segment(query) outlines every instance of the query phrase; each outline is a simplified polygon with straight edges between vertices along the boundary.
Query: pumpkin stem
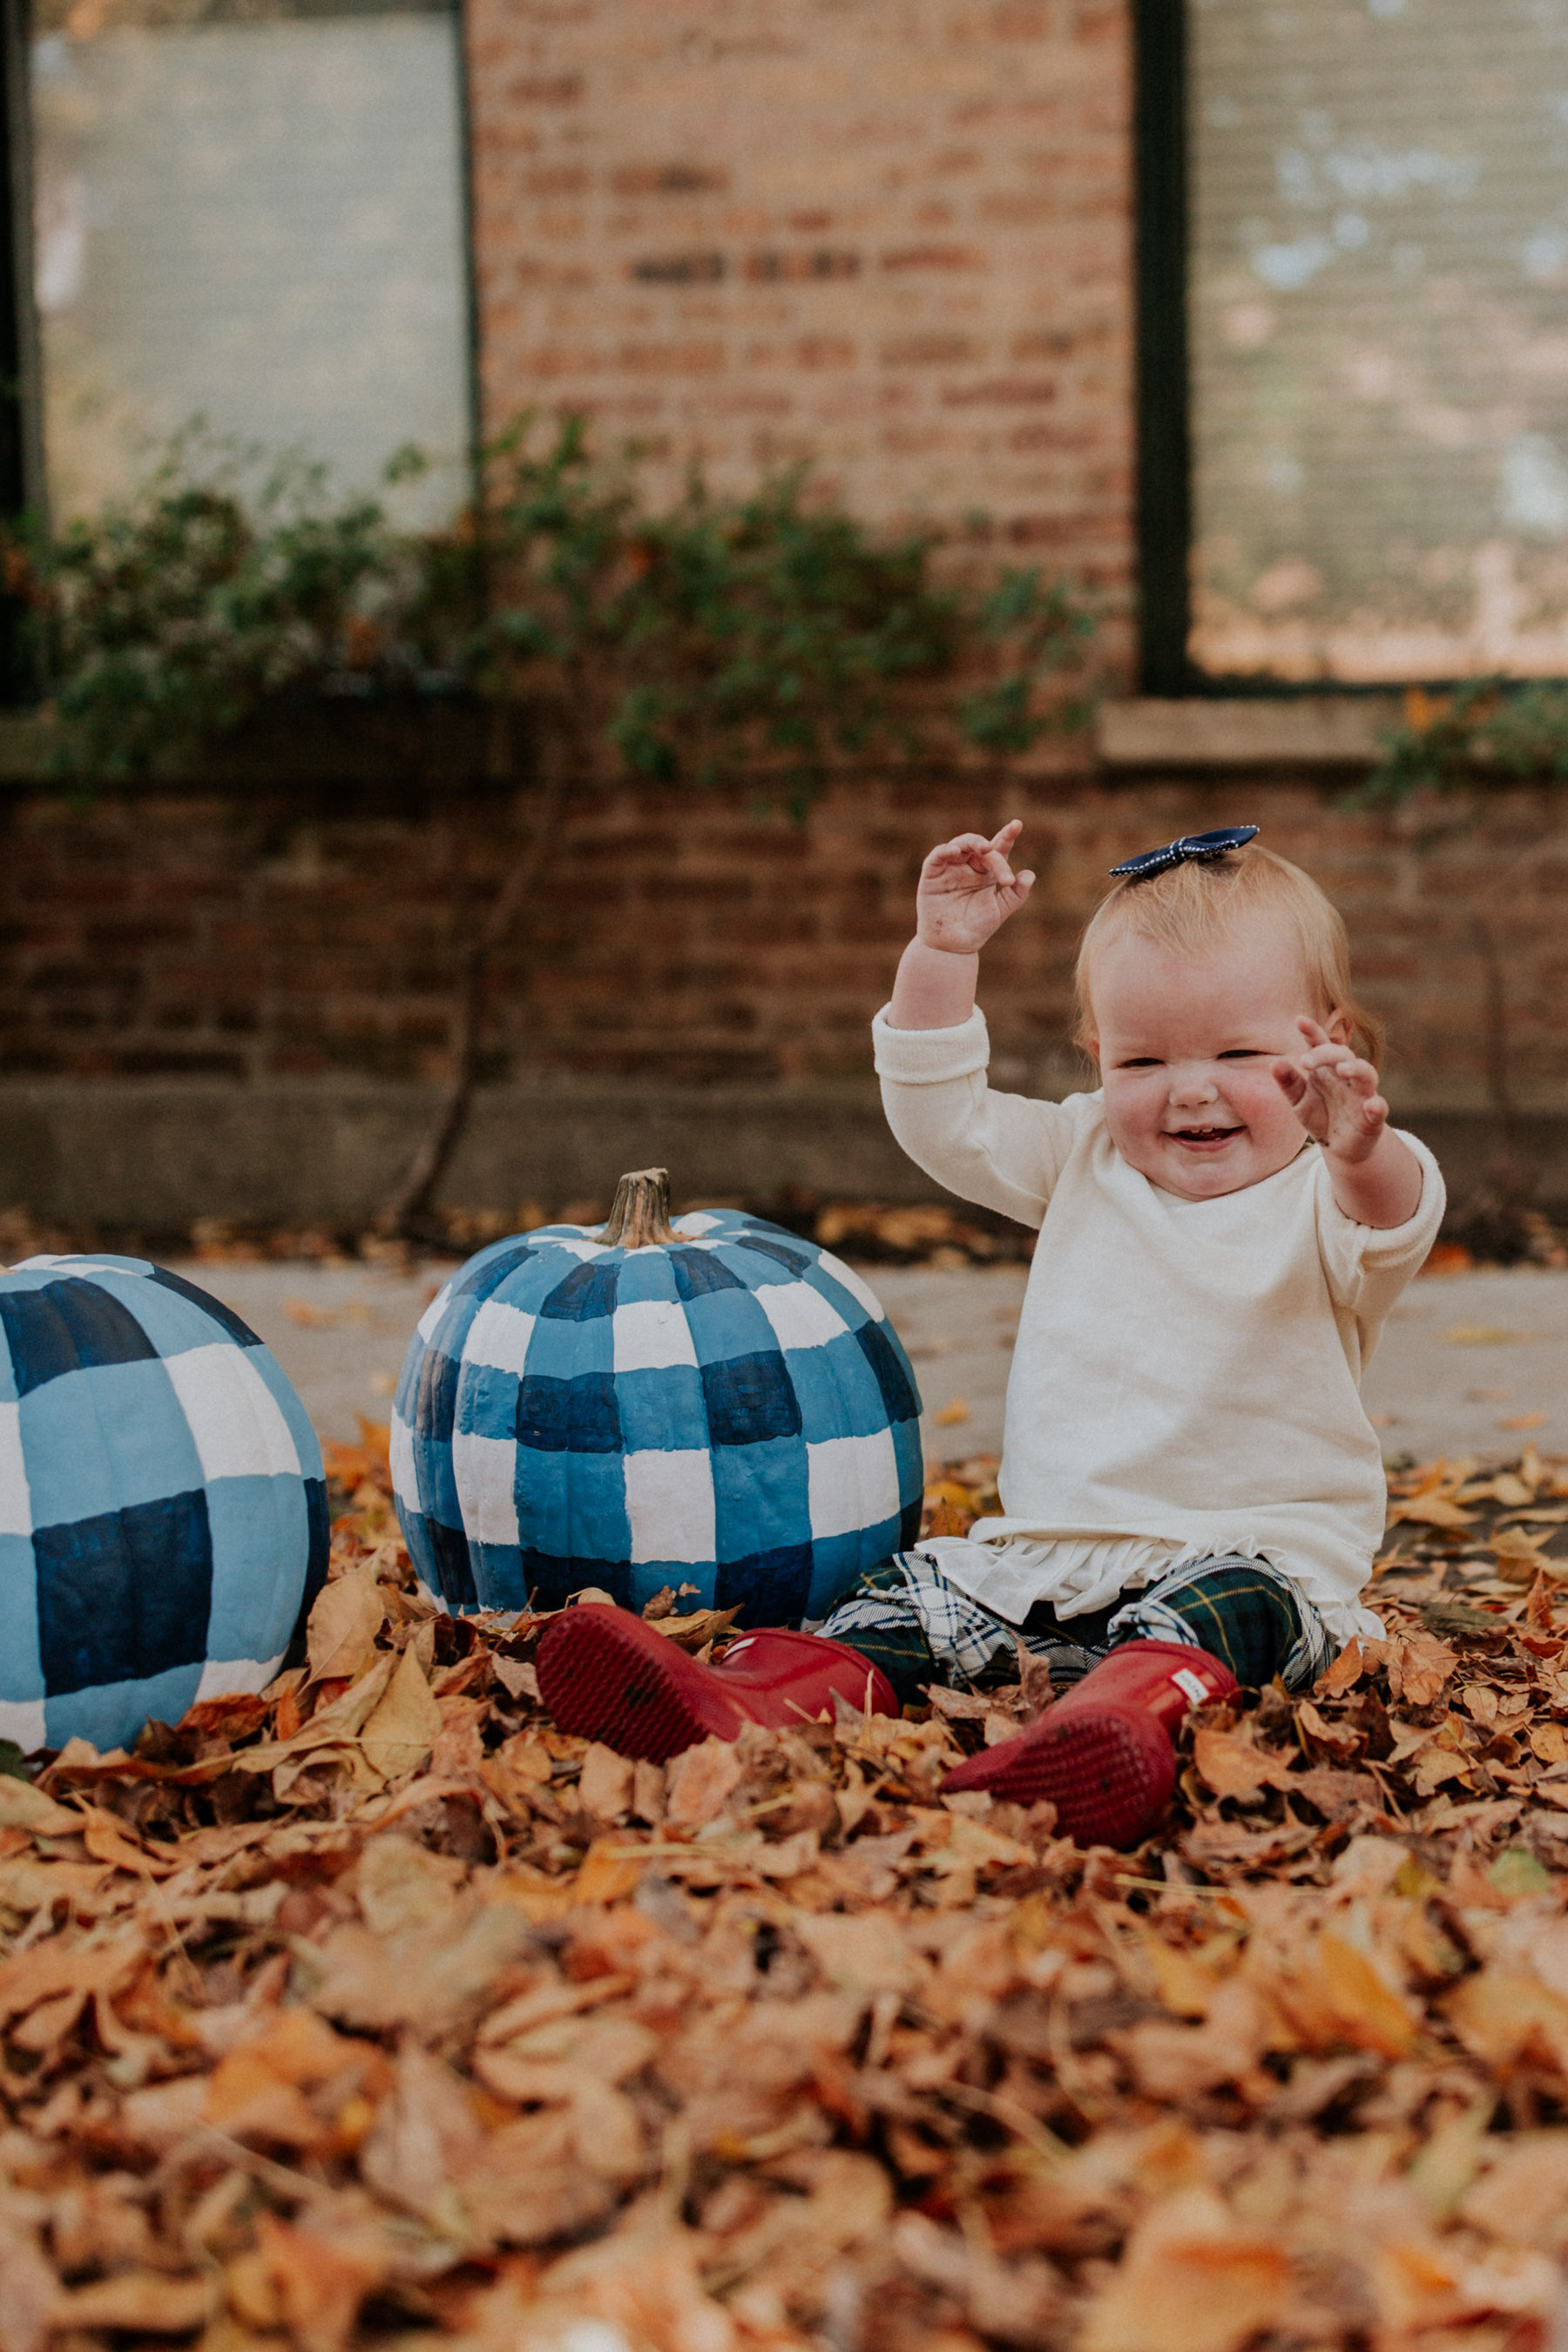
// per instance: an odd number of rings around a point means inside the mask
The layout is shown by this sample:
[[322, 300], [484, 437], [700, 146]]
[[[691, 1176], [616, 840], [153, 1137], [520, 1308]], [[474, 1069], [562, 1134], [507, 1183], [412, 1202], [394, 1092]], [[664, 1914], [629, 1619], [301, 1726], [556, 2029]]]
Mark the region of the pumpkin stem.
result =
[[679, 1238], [669, 1222], [668, 1173], [664, 1168], [651, 1168], [621, 1175], [609, 1218], [599, 1237], [602, 1245], [635, 1249], [675, 1243]]

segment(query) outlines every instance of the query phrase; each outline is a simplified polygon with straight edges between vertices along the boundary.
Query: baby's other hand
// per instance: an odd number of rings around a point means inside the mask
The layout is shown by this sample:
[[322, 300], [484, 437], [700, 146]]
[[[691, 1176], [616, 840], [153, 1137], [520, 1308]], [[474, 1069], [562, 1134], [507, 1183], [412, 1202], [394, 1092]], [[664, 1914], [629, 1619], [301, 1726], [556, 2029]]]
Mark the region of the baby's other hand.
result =
[[962, 835], [932, 850], [923, 863], [917, 897], [917, 937], [925, 947], [959, 954], [975, 954], [1026, 898], [1036, 877], [1032, 871], [1013, 872], [1008, 860], [1023, 824], [1015, 819], [989, 839], [975, 834]]
[[1331, 1157], [1349, 1165], [1370, 1158], [1385, 1129], [1390, 1108], [1378, 1091], [1378, 1073], [1369, 1063], [1357, 1057], [1348, 1045], [1332, 1042], [1319, 1023], [1302, 1016], [1297, 1022], [1309, 1048], [1296, 1059], [1274, 1061], [1273, 1074], [1308, 1134], [1320, 1142]]

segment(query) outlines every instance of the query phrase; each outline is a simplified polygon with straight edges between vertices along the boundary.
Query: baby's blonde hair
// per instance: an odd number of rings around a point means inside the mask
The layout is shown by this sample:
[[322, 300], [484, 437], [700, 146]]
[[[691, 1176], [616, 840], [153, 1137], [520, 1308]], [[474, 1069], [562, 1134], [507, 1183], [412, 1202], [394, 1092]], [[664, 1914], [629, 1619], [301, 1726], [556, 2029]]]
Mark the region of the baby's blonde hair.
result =
[[1352, 986], [1348, 937], [1342, 919], [1316, 882], [1298, 866], [1252, 843], [1215, 859], [1182, 863], [1144, 880], [1122, 879], [1104, 898], [1084, 932], [1075, 971], [1075, 1042], [1092, 1055], [1091, 969], [1095, 955], [1114, 937], [1133, 934], [1180, 954], [1199, 954], [1256, 910], [1293, 930], [1301, 951], [1314, 1013], [1326, 1023], [1337, 1012], [1347, 1016], [1352, 1050], [1375, 1065], [1381, 1064], [1384, 1042], [1383, 1023], [1355, 1002]]

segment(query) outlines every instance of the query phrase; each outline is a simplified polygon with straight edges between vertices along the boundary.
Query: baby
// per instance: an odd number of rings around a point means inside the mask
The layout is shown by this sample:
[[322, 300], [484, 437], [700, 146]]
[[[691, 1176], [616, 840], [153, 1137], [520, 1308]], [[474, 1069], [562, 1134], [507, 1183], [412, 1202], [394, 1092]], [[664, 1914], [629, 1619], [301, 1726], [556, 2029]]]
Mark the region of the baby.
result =
[[868, 1577], [813, 1635], [770, 1630], [741, 1637], [715, 1667], [699, 1665], [626, 1612], [564, 1612], [541, 1640], [540, 1684], [559, 1723], [636, 1755], [666, 1756], [704, 1736], [815, 1716], [833, 1694], [892, 1713], [936, 1682], [982, 1687], [1016, 1676], [1019, 1644], [1046, 1662], [1057, 1696], [1021, 1736], [966, 1761], [946, 1785], [1057, 1804], [1061, 1827], [1085, 1843], [1132, 1845], [1159, 1824], [1174, 1784], [1173, 1730], [1188, 1706], [1279, 1676], [1289, 1689], [1309, 1687], [1351, 1635], [1384, 1631], [1359, 1601], [1382, 1530], [1386, 1499], [1379, 1444], [1360, 1401], [1359, 1380], [1391, 1307], [1431, 1248], [1444, 1208], [1443, 1181], [1426, 1147], [1393, 1129], [1378, 1088], [1376, 1025], [1353, 1002], [1343, 923], [1315, 883], [1238, 827], [1187, 839], [1128, 862], [1086, 929], [1078, 961], [1078, 1039], [1100, 1066], [1100, 1089], [1054, 1104], [991, 1090], [985, 1024], [974, 1003], [980, 950], [1026, 900], [1035, 877], [1012, 869], [1018, 822], [989, 838], [965, 834], [931, 852], [920, 877], [917, 929], [873, 1033], [889, 1120], [909, 1156], [951, 1191], [1040, 1229], [1009, 1381], [998, 1516], [899, 1556]]

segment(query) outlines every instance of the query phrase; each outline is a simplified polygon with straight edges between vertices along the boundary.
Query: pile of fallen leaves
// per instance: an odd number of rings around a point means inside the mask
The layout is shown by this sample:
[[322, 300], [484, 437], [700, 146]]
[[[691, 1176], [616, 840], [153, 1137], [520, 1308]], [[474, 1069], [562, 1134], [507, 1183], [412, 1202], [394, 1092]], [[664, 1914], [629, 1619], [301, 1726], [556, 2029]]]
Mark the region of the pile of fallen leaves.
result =
[[[1051, 1811], [938, 1794], [958, 1752], [1009, 1736], [1042, 1700], [1037, 1674], [986, 1696], [946, 1693], [925, 1720], [840, 1717], [637, 1766], [555, 1730], [540, 1706], [531, 1657], [542, 1618], [451, 1620], [414, 1588], [373, 1433], [331, 1465], [350, 1489], [304, 1662], [259, 1696], [212, 1700], [119, 1755], [71, 1744], [32, 1779], [0, 1777], [0, 2347], [16, 2352], [184, 2339], [206, 2352], [467, 2345], [478, 2352], [973, 2352], [977, 2346], [1082, 2347], [1084, 2352], [1537, 2352], [1558, 2341], [1559, 2254], [1568, 2244], [1568, 1642], [1552, 1545], [1568, 1520], [1568, 1465], [1433, 1465], [1397, 1481], [1391, 1545], [1373, 1590], [1387, 1638], [1346, 1651], [1310, 1700], [1268, 1689], [1192, 1718], [1170, 1829], [1136, 1854], [1079, 1851], [1054, 1835]], [[995, 1465], [980, 1456], [937, 1482], [932, 1516], [955, 1528], [985, 1505]], [[669, 1638], [700, 1649], [724, 1624], [669, 1592], [655, 1607]]]

